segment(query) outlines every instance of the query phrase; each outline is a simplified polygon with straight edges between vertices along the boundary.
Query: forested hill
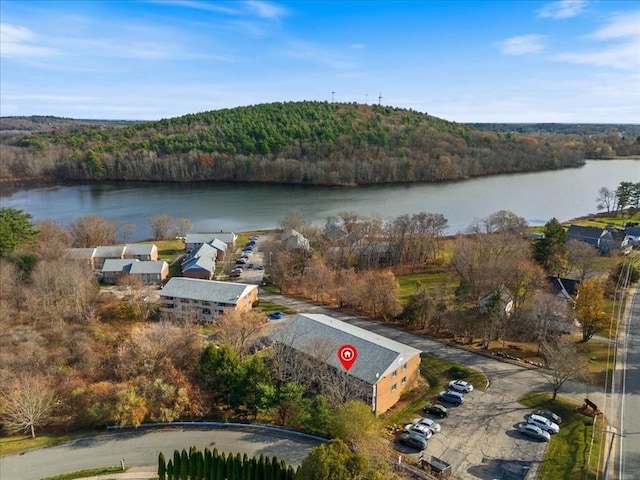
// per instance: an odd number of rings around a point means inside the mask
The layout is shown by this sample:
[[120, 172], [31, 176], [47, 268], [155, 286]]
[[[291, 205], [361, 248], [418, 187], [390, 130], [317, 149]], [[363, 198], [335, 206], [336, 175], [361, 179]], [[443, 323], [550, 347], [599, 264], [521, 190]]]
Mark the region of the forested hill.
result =
[[[201, 180], [346, 185], [398, 182], [430, 182], [461, 179], [482, 175], [573, 167], [583, 164], [585, 158], [603, 158], [619, 155], [640, 154], [640, 145], [632, 139], [618, 135], [594, 136], [513, 133], [484, 131], [414, 111], [383, 106], [319, 102], [292, 102], [267, 104], [206, 112], [152, 122], [66, 122], [64, 128], [57, 128], [52, 120], [45, 123], [50, 127], [41, 131], [20, 133], [19, 127], [2, 136], [0, 155], [0, 180], [96, 181], [107, 180], [172, 181], [197, 181]], [[3, 120], [3, 131], [8, 123], [6, 116]]]

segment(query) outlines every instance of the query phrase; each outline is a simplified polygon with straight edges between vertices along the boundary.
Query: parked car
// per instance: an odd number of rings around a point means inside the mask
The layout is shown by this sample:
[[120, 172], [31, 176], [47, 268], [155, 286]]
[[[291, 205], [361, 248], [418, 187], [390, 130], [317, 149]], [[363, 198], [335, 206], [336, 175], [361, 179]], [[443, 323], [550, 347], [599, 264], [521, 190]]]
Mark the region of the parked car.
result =
[[404, 427], [404, 431], [409, 433], [414, 432], [419, 434], [423, 436], [427, 440], [431, 438], [433, 434], [433, 432], [430, 428], [425, 425], [421, 424], [409, 424]]
[[238, 265], [243, 265], [247, 263], [247, 260], [244, 258], [240, 258], [235, 262], [237, 266]]
[[264, 265], [260, 264], [262, 265], [258, 265], [257, 268], [259, 270], [263, 270], [265, 269]]
[[553, 422], [546, 418], [535, 414], [532, 414], [527, 417], [527, 423], [534, 425], [549, 433], [554, 434], [559, 432], [559, 426]]
[[434, 415], [443, 418], [449, 415], [448, 409], [442, 405], [440, 404], [430, 404], [426, 406], [425, 406], [423, 410], [426, 413]]
[[419, 451], [426, 449], [427, 445], [427, 440], [422, 436], [416, 433], [404, 432], [399, 437], [399, 442], [405, 445], [413, 448]]
[[454, 380], [448, 383], [449, 390], [453, 390], [457, 392], [463, 393], [467, 393], [471, 392], [475, 389], [472, 384], [463, 380]]
[[460, 393], [450, 390], [442, 391], [438, 394], [438, 398], [440, 401], [452, 404], [458, 406], [464, 403], [464, 395]]
[[537, 410], [533, 412], [533, 414], [546, 418], [552, 422], [557, 424], [559, 426], [562, 422], [562, 418], [558, 415], [550, 411], [544, 410]]
[[412, 424], [417, 425], [424, 425], [428, 427], [434, 433], [439, 433], [441, 430], [441, 425], [433, 420], [429, 418], [424, 417], [420, 417], [412, 420]]
[[282, 312], [272, 312], [268, 314], [268, 317], [271, 319], [281, 319], [286, 315]]
[[526, 423], [521, 423], [517, 425], [517, 430], [521, 433], [525, 435], [540, 441], [548, 442], [550, 439], [550, 434], [538, 427], [532, 424]]

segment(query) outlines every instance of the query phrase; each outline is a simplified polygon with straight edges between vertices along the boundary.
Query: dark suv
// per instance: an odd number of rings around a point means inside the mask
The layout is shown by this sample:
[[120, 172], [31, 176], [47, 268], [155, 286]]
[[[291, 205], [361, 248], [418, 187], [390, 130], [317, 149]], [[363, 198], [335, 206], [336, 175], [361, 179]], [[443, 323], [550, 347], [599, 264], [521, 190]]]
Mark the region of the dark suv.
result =
[[424, 412], [430, 414], [437, 416], [441, 418], [447, 417], [449, 413], [447, 409], [447, 408], [440, 404], [431, 404], [424, 407]]

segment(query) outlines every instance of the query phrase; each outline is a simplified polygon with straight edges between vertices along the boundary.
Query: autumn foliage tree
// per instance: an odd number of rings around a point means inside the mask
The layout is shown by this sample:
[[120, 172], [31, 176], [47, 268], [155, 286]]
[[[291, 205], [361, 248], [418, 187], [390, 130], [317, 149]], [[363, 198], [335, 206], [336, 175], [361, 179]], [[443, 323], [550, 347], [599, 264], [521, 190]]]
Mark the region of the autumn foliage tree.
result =
[[581, 283], [578, 291], [578, 295], [575, 306], [575, 314], [577, 319], [581, 322], [582, 328], [582, 335], [583, 341], [588, 341], [597, 333], [605, 328], [608, 320], [608, 316], [604, 311], [604, 289], [601, 282], [594, 279], [590, 279]]
[[36, 429], [45, 425], [50, 418], [55, 401], [54, 392], [49, 379], [37, 374], [26, 374], [15, 378], [9, 385], [5, 384], [0, 394], [0, 414], [5, 427], [11, 433], [23, 432], [29, 433], [32, 438], [36, 437]]

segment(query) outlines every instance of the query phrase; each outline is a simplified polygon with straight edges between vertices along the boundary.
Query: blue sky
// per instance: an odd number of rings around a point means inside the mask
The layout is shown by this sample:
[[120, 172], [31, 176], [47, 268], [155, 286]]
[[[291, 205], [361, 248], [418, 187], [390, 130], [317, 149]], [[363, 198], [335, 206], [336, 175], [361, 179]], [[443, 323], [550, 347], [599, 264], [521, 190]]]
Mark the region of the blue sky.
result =
[[271, 102], [308, 100], [369, 103], [379, 103], [412, 109], [457, 122], [553, 122], [640, 123], [640, 2], [630, 0], [496, 1], [209, 1], [193, 0], [123, 1], [1, 0], [0, 5], [0, 115], [52, 115], [76, 118], [151, 120], [216, 109]]

